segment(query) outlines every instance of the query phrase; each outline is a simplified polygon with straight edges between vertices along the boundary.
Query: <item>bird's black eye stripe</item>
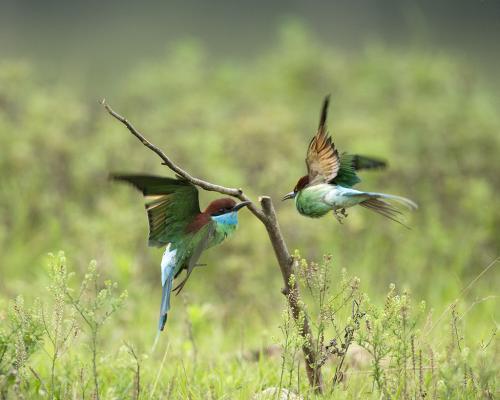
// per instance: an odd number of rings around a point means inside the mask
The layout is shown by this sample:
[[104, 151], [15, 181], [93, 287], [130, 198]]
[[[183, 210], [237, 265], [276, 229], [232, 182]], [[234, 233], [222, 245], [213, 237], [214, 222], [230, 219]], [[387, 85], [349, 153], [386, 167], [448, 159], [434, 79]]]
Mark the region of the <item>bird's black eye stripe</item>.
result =
[[232, 210], [232, 206], [231, 208], [221, 208], [216, 212], [212, 214], [212, 216], [216, 216], [224, 214]]

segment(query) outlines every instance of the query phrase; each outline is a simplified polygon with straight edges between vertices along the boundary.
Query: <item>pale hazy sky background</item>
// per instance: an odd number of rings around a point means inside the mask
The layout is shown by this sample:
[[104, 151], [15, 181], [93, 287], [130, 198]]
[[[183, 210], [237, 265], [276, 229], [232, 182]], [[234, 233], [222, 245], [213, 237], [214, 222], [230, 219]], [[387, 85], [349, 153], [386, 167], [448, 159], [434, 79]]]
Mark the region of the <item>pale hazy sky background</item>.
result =
[[71, 75], [76, 79], [86, 79], [101, 76], [111, 79], [118, 73], [124, 73], [136, 65], [164, 54], [169, 44], [180, 38], [195, 38], [215, 57], [247, 58], [272, 46], [279, 26], [286, 18], [297, 18], [324, 42], [342, 50], [355, 52], [374, 42], [392, 47], [417, 48], [427, 51], [450, 53], [468, 63], [487, 79], [500, 82], [500, 4], [498, 0], [424, 0], [416, 1], [386, 0], [290, 1], [281, 0], [225, 1], [139, 1], [117, 0], [106, 1], [22, 0], [0, 0], [0, 53], [2, 59], [20, 59], [31, 62], [50, 77]]

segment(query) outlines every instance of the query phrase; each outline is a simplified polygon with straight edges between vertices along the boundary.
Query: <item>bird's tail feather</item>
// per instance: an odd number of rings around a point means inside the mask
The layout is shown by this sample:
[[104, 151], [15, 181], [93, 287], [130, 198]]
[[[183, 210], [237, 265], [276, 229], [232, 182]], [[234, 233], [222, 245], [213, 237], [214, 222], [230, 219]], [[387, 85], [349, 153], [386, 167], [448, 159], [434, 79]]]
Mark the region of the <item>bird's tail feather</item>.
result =
[[375, 198], [370, 198], [358, 204], [364, 207], [373, 211], [408, 228], [399, 218], [402, 213], [397, 209], [393, 206], [387, 202], [383, 200]]
[[174, 269], [169, 267], [167, 272], [166, 270], [166, 278], [164, 284], [163, 282], [162, 294], [159, 319], [158, 330], [163, 331], [167, 320], [168, 314], [170, 307], [170, 296], [172, 289], [174, 277]]
[[175, 275], [176, 259], [176, 249], [171, 248], [171, 244], [168, 244], [163, 255], [161, 263], [162, 299], [161, 300], [160, 311], [157, 334], [152, 349], [153, 353], [158, 342], [161, 331], [163, 331], [165, 326], [170, 308], [170, 298]]
[[402, 213], [397, 207], [388, 201], [392, 201], [405, 207], [410, 210], [414, 210], [418, 208], [417, 204], [411, 200], [400, 196], [378, 193], [368, 193], [371, 197], [360, 203], [360, 205], [375, 212], [408, 228], [410, 228], [402, 222], [400, 218]]
[[415, 202], [407, 198], [400, 196], [388, 194], [380, 193], [372, 193], [368, 192], [367, 194], [372, 198], [379, 199], [383, 199], [396, 202], [397, 203], [404, 206], [406, 208], [410, 210], [415, 210], [419, 207], [418, 206]]
[[166, 322], [167, 322], [168, 312], [170, 308], [170, 296], [172, 289], [174, 277], [174, 269], [167, 267], [165, 273], [165, 280], [163, 283], [160, 311], [158, 326], [158, 330], [151, 350], [152, 354], [154, 352], [160, 338], [160, 334], [164, 329]]

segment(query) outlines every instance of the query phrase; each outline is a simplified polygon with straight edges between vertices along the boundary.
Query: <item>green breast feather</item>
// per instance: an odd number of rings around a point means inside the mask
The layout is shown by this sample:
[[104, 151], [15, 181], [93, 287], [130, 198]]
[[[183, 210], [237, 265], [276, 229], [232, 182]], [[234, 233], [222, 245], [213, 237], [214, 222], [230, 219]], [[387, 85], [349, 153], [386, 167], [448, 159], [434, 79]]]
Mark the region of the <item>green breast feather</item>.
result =
[[300, 214], [314, 218], [318, 218], [323, 216], [331, 210], [331, 206], [325, 203], [324, 197], [331, 188], [328, 184], [322, 184], [309, 187], [300, 191], [295, 198], [296, 207]]

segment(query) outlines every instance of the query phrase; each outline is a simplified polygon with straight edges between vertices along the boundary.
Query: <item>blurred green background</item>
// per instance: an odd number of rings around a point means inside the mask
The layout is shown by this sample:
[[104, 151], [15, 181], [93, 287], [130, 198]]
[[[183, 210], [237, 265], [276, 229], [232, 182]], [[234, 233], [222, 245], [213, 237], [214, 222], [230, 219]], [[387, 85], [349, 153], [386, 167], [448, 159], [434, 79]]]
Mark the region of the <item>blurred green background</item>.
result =
[[[332, 253], [337, 271], [343, 268], [360, 277], [363, 289], [381, 302], [390, 282], [407, 289], [441, 313], [460, 291], [500, 254], [499, 165], [500, 136], [499, 91], [500, 2], [489, 1], [400, 2], [396, 1], [322, 2], [121, 2], [3, 1], [0, 16], [0, 296], [4, 301], [20, 292], [28, 297], [38, 296], [47, 272], [43, 268], [46, 252], [64, 249], [74, 269], [84, 270], [90, 258], [95, 258], [103, 272], [129, 291], [130, 299], [115, 332], [148, 344], [154, 336], [160, 291], [159, 274], [160, 250], [147, 248], [147, 222], [141, 196], [130, 188], [109, 183], [108, 172], [143, 172], [172, 175], [160, 162], [102, 109], [97, 100], [103, 98], [190, 173], [224, 185], [244, 188], [255, 200], [261, 194], [272, 195], [288, 245], [313, 261]], [[243, 211], [239, 232], [229, 241], [203, 255], [208, 267], [197, 270], [185, 289], [190, 302], [200, 305], [209, 332], [224, 330], [225, 335], [208, 335], [212, 346], [235, 348], [231, 337], [258, 345], [276, 330], [282, 305], [281, 279], [265, 230], [248, 212]], [[329, 128], [339, 149], [388, 159], [388, 171], [363, 173], [360, 188], [404, 195], [420, 203], [420, 209], [408, 221], [411, 231], [362, 209], [352, 210], [344, 226], [331, 217], [311, 221], [298, 215], [292, 203], [278, 201], [304, 173], [305, 149], [316, 128], [322, 97], [332, 93]], [[467, 328], [477, 337], [488, 336], [499, 317], [496, 297], [488, 299], [469, 311]], [[494, 267], [467, 292], [466, 301], [470, 304], [497, 292], [499, 273]], [[182, 328], [183, 301], [175, 298], [169, 323], [174, 333]], [[215, 196], [211, 193], [201, 194], [202, 206]]]

